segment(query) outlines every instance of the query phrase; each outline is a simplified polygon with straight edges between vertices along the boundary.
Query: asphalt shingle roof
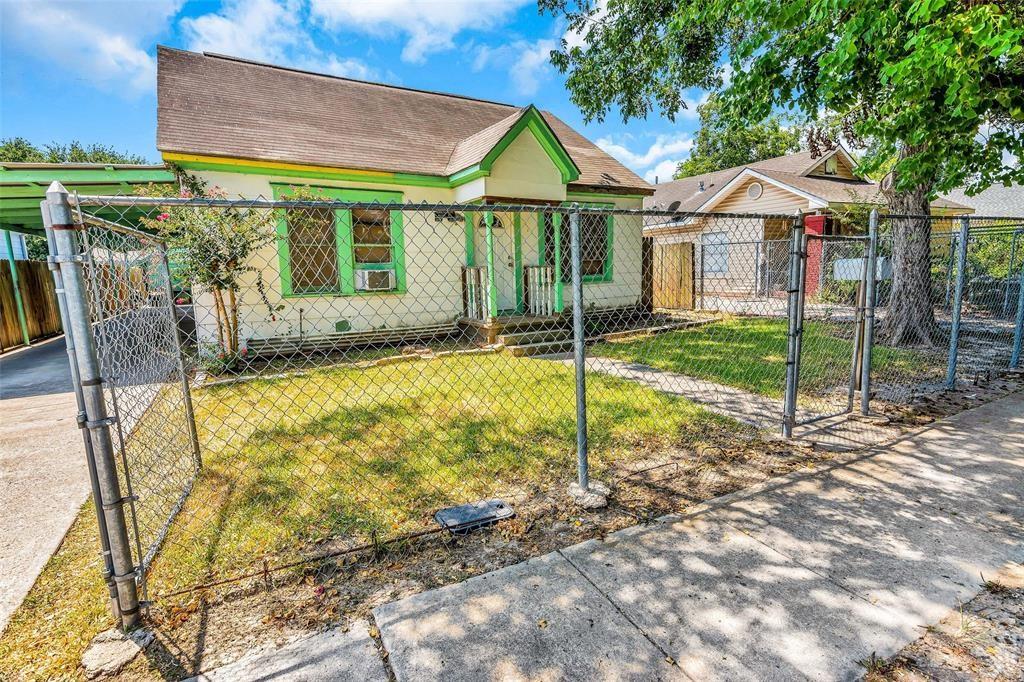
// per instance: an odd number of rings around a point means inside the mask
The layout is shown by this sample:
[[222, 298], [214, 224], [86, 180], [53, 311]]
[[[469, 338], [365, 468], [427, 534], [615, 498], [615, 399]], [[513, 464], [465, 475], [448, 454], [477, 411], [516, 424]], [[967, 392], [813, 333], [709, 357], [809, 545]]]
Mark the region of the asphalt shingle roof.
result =
[[[821, 159], [812, 157], [810, 150], [784, 156], [776, 157], [711, 173], [679, 179], [657, 185], [654, 195], [645, 200], [645, 206], [662, 208], [683, 212], [696, 210], [720, 191], [727, 184], [748, 168], [779, 182], [812, 195], [829, 203], [884, 203], [879, 186], [873, 182], [846, 179], [839, 177], [809, 176], [801, 175]], [[933, 207], [954, 208], [967, 208], [962, 204], [944, 197], [932, 202]]]
[[[297, 163], [333, 167], [445, 176], [479, 162], [525, 109], [501, 103], [316, 74], [215, 55], [193, 53], [160, 46], [158, 50], [158, 117], [157, 148], [166, 152]], [[573, 186], [651, 193], [650, 185], [548, 111], [541, 114], [581, 172]]]

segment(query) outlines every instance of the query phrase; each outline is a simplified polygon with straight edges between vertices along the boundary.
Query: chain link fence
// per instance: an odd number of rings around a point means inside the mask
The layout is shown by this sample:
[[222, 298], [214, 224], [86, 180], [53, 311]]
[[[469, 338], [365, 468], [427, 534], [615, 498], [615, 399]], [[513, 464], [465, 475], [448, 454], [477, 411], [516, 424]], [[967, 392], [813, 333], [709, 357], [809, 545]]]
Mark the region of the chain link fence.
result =
[[[590, 481], [618, 483], [617, 501], [627, 506], [635, 482], [676, 480], [675, 493], [686, 499], [694, 487], [736, 473], [724, 452], [766, 452], [779, 431], [834, 447], [863, 447], [894, 436], [894, 429], [874, 418], [945, 385], [949, 366], [962, 377], [1008, 368], [1021, 335], [1020, 257], [1010, 223], [967, 223], [966, 267], [956, 261], [960, 224], [946, 220], [925, 230], [927, 275], [918, 306], [932, 321], [928, 338], [911, 339], [890, 328], [897, 288], [892, 260], [901, 219], [828, 227], [781, 215], [686, 214], [616, 209], [611, 205], [521, 206], [329, 201], [302, 188], [282, 186], [274, 200], [119, 197], [76, 197], [69, 235], [53, 258], [86, 285], [77, 301], [90, 323], [72, 332], [94, 345], [110, 423], [95, 426], [97, 437], [108, 431], [117, 486], [98, 491], [104, 509], [122, 514], [131, 570], [112, 570], [157, 600], [197, 587], [262, 578], [284, 567], [403, 545], [409, 538], [452, 530], [433, 515], [454, 505], [489, 503], [498, 517], [576, 481], [600, 492]], [[976, 352], [978, 338], [989, 339], [992, 351]]]

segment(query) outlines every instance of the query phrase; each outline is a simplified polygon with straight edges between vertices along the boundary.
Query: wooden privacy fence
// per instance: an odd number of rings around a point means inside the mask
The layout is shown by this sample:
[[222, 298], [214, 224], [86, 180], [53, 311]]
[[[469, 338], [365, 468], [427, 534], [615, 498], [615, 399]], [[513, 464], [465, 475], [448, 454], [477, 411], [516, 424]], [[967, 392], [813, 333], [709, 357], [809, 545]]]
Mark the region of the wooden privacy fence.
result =
[[[15, 261], [28, 332], [31, 340], [59, 333], [62, 329], [53, 279], [46, 263], [41, 261]], [[8, 261], [0, 261], [0, 352], [23, 343], [23, 337], [18, 315], [13, 278]]]
[[692, 242], [664, 243], [653, 244], [653, 304], [655, 309], [672, 310], [692, 310], [694, 306], [694, 246]]

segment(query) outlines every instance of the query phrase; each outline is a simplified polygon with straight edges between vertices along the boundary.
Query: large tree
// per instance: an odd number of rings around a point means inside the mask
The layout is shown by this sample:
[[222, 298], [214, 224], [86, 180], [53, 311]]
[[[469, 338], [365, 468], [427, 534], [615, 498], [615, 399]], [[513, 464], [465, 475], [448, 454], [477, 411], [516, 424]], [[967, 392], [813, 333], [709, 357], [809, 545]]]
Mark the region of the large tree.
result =
[[787, 124], [781, 116], [771, 115], [763, 121], [744, 126], [736, 127], [731, 119], [722, 115], [722, 106], [717, 95], [712, 95], [697, 107], [700, 124], [690, 156], [679, 164], [675, 177], [680, 178], [703, 174], [747, 164], [799, 151], [803, 130], [800, 126]]
[[[858, 170], [873, 174], [889, 165], [885, 186], [891, 214], [927, 215], [931, 198], [961, 184], [977, 191], [995, 182], [1024, 181], [1021, 164], [1004, 162], [1006, 158], [1024, 158], [1024, 3], [1019, 0], [640, 0], [539, 0], [542, 8], [566, 17], [574, 39], [551, 54], [553, 64], [566, 74], [571, 97], [588, 119], [602, 119], [615, 110], [625, 119], [645, 117], [657, 109], [672, 120], [685, 105], [682, 92], [691, 87], [721, 90], [722, 115], [735, 126], [757, 123], [780, 110], [813, 122], [824, 112], [836, 123], [816, 132], [817, 141], [834, 142], [840, 134], [854, 142], [870, 144]], [[929, 220], [907, 218], [894, 221], [894, 268], [891, 303], [878, 332], [889, 343], [938, 343], [929, 282]], [[730, 65], [733, 78], [723, 82], [722, 63]]]

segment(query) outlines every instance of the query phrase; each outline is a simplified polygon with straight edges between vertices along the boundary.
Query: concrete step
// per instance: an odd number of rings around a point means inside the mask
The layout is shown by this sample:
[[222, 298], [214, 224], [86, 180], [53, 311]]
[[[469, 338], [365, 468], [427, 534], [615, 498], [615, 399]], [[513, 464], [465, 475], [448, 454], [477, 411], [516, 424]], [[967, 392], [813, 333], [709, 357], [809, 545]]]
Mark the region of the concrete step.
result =
[[533, 329], [526, 331], [506, 333], [502, 333], [498, 335], [497, 340], [505, 346], [512, 346], [523, 345], [553, 341], [559, 341], [572, 338], [572, 329], [565, 327], [552, 327], [541, 329]]
[[573, 350], [572, 338], [564, 340], [540, 342], [521, 345], [515, 345], [507, 346], [507, 350], [514, 356], [519, 357], [570, 352]]

